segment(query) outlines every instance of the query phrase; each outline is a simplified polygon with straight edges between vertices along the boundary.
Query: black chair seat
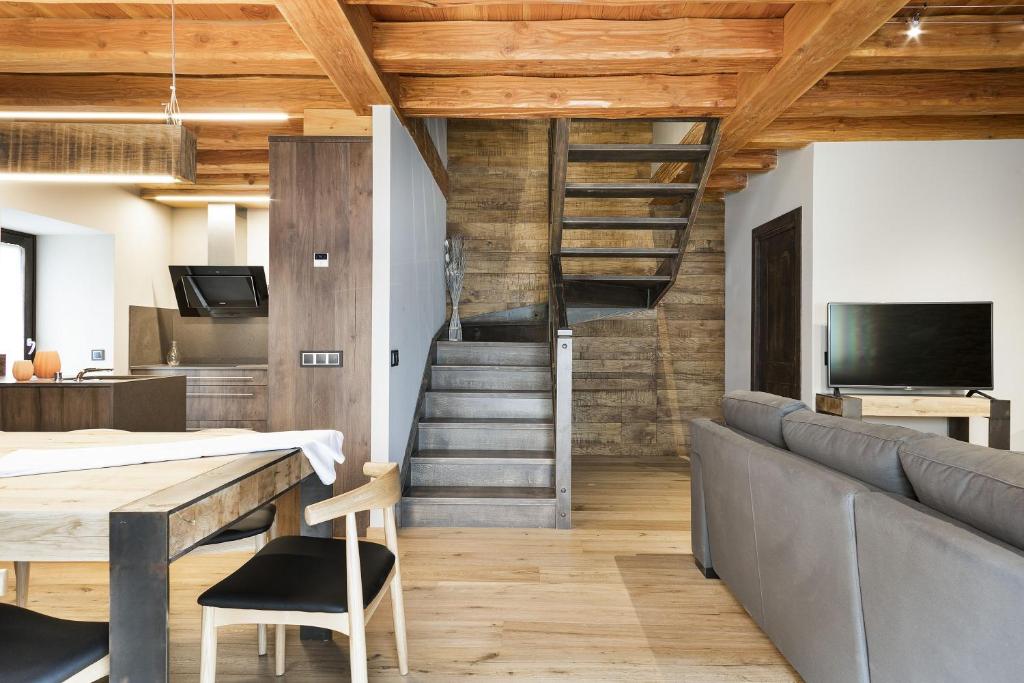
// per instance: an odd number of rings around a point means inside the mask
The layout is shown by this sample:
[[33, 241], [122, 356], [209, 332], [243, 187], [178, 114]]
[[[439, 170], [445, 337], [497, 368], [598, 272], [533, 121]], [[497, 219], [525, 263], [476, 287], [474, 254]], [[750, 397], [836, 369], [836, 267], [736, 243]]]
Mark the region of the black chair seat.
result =
[[59, 619], [8, 604], [0, 604], [0, 681], [7, 683], [58, 683], [81, 671], [107, 655], [109, 651], [108, 623], [74, 621]]
[[272, 503], [258, 509], [222, 531], [203, 542], [202, 545], [211, 545], [229, 542], [252, 537], [265, 533], [272, 527], [276, 513], [276, 508]]
[[[346, 548], [344, 540], [314, 537], [286, 536], [271, 541], [236, 571], [203, 593], [198, 599], [199, 605], [222, 608], [337, 613], [347, 613], [347, 594]], [[383, 588], [395, 562], [395, 557], [385, 546], [360, 540], [359, 545], [364, 603], [367, 607]]]

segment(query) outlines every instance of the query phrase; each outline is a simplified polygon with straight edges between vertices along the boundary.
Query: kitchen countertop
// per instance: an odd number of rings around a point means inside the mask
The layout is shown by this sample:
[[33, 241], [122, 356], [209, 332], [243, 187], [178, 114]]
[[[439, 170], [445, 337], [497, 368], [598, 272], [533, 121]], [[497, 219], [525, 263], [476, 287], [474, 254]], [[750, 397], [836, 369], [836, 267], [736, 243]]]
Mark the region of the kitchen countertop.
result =
[[54, 387], [102, 387], [129, 382], [146, 381], [164, 379], [157, 376], [91, 375], [80, 382], [75, 381], [73, 376], [66, 377], [61, 381], [34, 378], [27, 381], [17, 381], [11, 376], [0, 378], [0, 387], [33, 387], [37, 388]]
[[173, 366], [165, 364], [153, 364], [135, 365], [131, 366], [131, 370], [192, 370], [215, 369], [261, 369], [265, 370], [269, 367], [266, 363], [258, 364], [209, 363], [192, 363]]

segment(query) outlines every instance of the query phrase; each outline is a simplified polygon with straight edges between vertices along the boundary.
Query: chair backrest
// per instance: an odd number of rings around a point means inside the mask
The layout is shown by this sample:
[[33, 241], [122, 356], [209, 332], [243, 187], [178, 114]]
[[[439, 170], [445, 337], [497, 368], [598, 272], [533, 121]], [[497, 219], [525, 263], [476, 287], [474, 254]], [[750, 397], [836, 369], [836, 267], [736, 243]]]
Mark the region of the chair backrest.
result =
[[401, 497], [401, 489], [398, 466], [394, 463], [366, 463], [363, 468], [364, 474], [372, 479], [369, 483], [324, 501], [310, 505], [305, 510], [305, 518], [308, 525], [314, 525], [343, 516], [374, 509], [391, 509]]
[[374, 509], [383, 509], [384, 519], [385, 544], [395, 557], [395, 572], [398, 566], [398, 552], [397, 530], [394, 507], [401, 497], [401, 486], [398, 467], [395, 463], [365, 463], [363, 473], [371, 478], [371, 482], [353, 490], [307, 507], [305, 511], [305, 520], [310, 526], [345, 516], [345, 529], [348, 607], [350, 620], [361, 624], [363, 620], [363, 595], [356, 513]]

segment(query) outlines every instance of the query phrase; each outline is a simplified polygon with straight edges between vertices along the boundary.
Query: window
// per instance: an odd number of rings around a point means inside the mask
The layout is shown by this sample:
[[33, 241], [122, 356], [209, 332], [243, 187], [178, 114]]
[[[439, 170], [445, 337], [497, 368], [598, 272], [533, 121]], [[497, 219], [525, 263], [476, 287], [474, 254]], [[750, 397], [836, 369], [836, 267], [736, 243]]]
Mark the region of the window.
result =
[[8, 367], [16, 360], [33, 357], [35, 349], [35, 236], [8, 230], [1, 230], [0, 235], [0, 354], [6, 354]]

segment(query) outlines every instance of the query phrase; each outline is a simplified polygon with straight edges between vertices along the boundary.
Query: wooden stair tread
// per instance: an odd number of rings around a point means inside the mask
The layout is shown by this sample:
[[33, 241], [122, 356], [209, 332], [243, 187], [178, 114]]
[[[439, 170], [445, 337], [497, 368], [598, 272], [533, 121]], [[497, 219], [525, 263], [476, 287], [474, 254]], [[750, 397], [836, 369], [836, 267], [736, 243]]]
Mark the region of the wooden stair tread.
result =
[[569, 144], [568, 162], [692, 162], [705, 160], [710, 152], [710, 146], [698, 144], [691, 145], [675, 144]]
[[675, 248], [625, 247], [603, 248], [590, 248], [562, 247], [560, 255], [564, 257], [648, 258], [669, 258], [678, 255], [679, 250]]
[[498, 450], [439, 449], [429, 449], [416, 452], [410, 457], [415, 460], [429, 460], [433, 459], [446, 460], [478, 460], [501, 461], [509, 460], [554, 461], [554, 453], [550, 451]]
[[465, 487], [455, 486], [450, 487], [436, 486], [414, 486], [409, 488], [406, 494], [406, 499], [450, 501], [454, 502], [485, 501], [489, 502], [499, 500], [506, 502], [524, 501], [533, 503], [538, 502], [546, 502], [555, 503], [555, 488], [541, 487], [492, 487], [470, 486]]
[[694, 183], [565, 183], [565, 196], [578, 198], [593, 197], [624, 198], [669, 197], [682, 196], [694, 194], [698, 191], [698, 184]]
[[563, 229], [567, 230], [586, 229], [637, 230], [684, 230], [688, 223], [687, 218], [683, 217], [672, 218], [656, 217], [603, 217], [581, 216], [565, 216], [562, 220]]

